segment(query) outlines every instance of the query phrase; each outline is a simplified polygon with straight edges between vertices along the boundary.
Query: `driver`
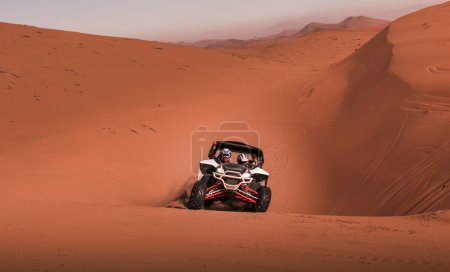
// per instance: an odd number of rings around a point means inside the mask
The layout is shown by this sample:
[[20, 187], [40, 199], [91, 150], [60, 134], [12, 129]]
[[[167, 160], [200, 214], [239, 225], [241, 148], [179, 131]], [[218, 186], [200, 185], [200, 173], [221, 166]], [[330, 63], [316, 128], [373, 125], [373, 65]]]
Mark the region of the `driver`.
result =
[[243, 165], [248, 165], [249, 161], [248, 157], [243, 153], [240, 153], [237, 158], [237, 160], [238, 164]]
[[221, 152], [219, 157], [222, 163], [226, 163], [230, 162], [231, 157], [231, 153], [230, 149], [226, 148], [223, 148]]

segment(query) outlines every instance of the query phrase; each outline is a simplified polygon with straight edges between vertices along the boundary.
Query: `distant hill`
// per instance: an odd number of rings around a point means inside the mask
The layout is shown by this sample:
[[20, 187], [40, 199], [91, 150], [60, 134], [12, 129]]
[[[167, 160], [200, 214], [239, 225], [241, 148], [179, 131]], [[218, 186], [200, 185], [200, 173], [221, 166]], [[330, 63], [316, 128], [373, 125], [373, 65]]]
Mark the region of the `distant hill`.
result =
[[247, 44], [248, 40], [233, 39], [205, 39], [207, 40], [202, 40], [190, 43], [182, 43], [180, 44], [187, 45], [196, 47], [207, 48], [231, 48], [244, 46]]
[[309, 24], [293, 35], [300, 36], [311, 32], [320, 31], [332, 30], [361, 29], [381, 29], [388, 25], [390, 22], [386, 20], [373, 18], [362, 16], [352, 16], [347, 18], [341, 22], [336, 24], [312, 23]]
[[233, 48], [242, 47], [254, 44], [261, 41], [275, 40], [280, 38], [297, 37], [304, 35], [311, 32], [334, 30], [344, 30], [367, 29], [381, 29], [388, 25], [390, 22], [386, 20], [361, 16], [351, 16], [336, 24], [328, 24], [316, 22], [309, 23], [301, 29], [286, 29], [276, 34], [258, 38], [245, 40], [237, 39], [210, 39], [202, 40], [190, 43], [181, 43], [181, 44], [190, 46], [206, 48]]

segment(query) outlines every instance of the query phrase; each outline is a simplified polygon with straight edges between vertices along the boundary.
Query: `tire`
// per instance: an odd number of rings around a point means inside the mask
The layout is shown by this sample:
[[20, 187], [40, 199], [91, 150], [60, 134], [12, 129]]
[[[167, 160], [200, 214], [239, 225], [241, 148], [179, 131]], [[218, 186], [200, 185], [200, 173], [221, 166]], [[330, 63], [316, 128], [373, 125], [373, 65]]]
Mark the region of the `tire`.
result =
[[205, 197], [207, 189], [207, 182], [203, 179], [198, 181], [194, 184], [190, 197], [186, 205], [188, 209], [197, 210], [199, 210], [203, 208], [205, 203]]
[[204, 208], [209, 209], [211, 206], [212, 205], [214, 204], [214, 200], [205, 200], [204, 203]]
[[258, 192], [258, 198], [257, 202], [254, 207], [254, 211], [257, 212], [266, 212], [268, 209], [270, 204], [271, 198], [271, 190], [269, 187], [265, 186], [264, 186], [260, 188]]

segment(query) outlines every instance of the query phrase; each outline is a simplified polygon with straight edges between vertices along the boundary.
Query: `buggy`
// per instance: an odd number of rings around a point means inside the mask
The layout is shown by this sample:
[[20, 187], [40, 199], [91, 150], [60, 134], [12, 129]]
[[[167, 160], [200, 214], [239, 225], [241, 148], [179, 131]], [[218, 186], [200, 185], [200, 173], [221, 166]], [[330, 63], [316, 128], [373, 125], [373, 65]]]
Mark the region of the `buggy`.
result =
[[[215, 141], [211, 147], [208, 156], [209, 159], [200, 161], [198, 179], [193, 186], [189, 199], [186, 204], [187, 208], [197, 210], [210, 206], [216, 201], [221, 201], [231, 199], [247, 203], [250, 208], [256, 212], [266, 212], [270, 204], [271, 198], [271, 190], [267, 185], [269, 173], [262, 169], [264, 162], [263, 150], [240, 142], [232, 141]], [[226, 148], [235, 153], [245, 154], [249, 160], [247, 164], [238, 164], [231, 161], [223, 163], [219, 157], [221, 150]]]

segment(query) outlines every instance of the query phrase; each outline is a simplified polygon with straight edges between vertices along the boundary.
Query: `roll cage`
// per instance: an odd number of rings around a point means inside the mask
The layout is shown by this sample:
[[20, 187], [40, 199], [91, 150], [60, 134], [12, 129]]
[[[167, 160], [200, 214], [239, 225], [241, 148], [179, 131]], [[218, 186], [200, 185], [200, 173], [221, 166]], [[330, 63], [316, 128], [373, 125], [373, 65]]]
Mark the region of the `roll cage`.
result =
[[245, 153], [250, 154], [253, 158], [254, 162], [253, 167], [262, 167], [264, 163], [264, 158], [263, 151], [260, 149], [256, 147], [239, 142], [235, 141], [217, 141], [213, 143], [211, 147], [208, 155], [209, 159], [217, 159], [216, 155], [217, 151], [226, 148], [230, 149], [233, 152]]

